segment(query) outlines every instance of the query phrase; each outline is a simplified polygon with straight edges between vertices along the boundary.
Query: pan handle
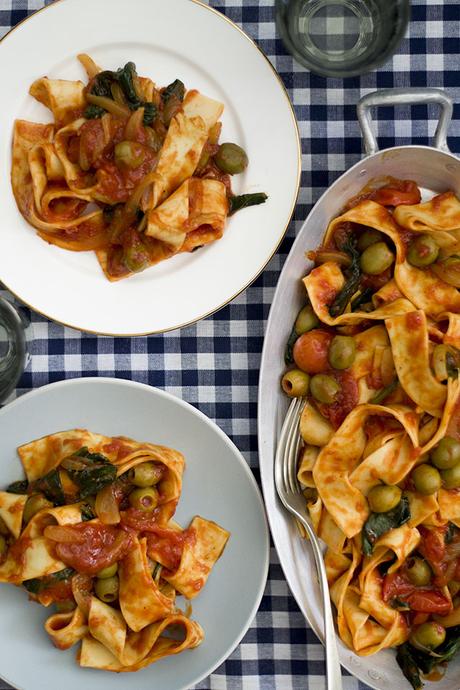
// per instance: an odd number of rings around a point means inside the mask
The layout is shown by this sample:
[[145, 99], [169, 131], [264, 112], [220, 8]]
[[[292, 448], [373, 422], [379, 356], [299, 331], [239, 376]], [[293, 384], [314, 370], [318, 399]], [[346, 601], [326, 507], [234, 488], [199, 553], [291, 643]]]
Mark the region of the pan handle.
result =
[[396, 88], [376, 91], [368, 94], [361, 98], [357, 105], [357, 114], [360, 127], [362, 132], [365, 150], [367, 155], [375, 154], [379, 149], [377, 139], [372, 128], [371, 108], [381, 106], [392, 106], [402, 104], [422, 104], [437, 103], [440, 107], [440, 114], [434, 137], [434, 148], [450, 153], [446, 138], [453, 111], [453, 105], [452, 100], [443, 90], [435, 88]]

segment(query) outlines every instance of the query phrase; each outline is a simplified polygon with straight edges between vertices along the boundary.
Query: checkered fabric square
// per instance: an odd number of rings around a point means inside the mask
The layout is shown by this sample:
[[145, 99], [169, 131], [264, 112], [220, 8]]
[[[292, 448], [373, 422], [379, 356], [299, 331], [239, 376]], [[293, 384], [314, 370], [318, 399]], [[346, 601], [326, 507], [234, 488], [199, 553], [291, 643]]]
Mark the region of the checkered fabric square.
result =
[[[363, 150], [354, 107], [361, 96], [378, 88], [428, 86], [443, 87], [456, 103], [449, 141], [452, 152], [460, 152], [460, 3], [456, 0], [413, 0], [411, 24], [395, 56], [379, 69], [365, 76], [345, 79], [325, 78], [309, 73], [288, 55], [276, 30], [274, 0], [211, 0], [211, 4], [243, 28], [260, 46], [280, 74], [294, 105], [301, 133], [303, 170], [298, 203], [286, 236], [277, 254], [253, 285], [217, 314], [183, 330], [148, 337], [115, 339], [84, 334], [51, 322], [26, 309], [33, 328], [32, 361], [20, 381], [15, 396], [50, 382], [81, 376], [112, 376], [128, 378], [163, 388], [196, 406], [219, 425], [239, 447], [259, 480], [256, 429], [258, 375], [265, 324], [280, 271], [293, 240], [311, 207], [331, 182], [360, 159]], [[194, 690], [320, 690], [325, 687], [322, 646], [307, 625], [288, 589], [275, 551], [272, 547], [269, 578], [259, 612], [238, 648], [213, 674], [198, 685]], [[428, 144], [436, 126], [436, 111], [425, 105], [412, 108], [380, 109], [376, 117], [381, 148], [405, 143]], [[0, 35], [47, 3], [51, 0], [0, 0]], [[367, 690], [365, 686], [344, 671], [344, 690]], [[0, 690], [10, 687], [0, 682]]]

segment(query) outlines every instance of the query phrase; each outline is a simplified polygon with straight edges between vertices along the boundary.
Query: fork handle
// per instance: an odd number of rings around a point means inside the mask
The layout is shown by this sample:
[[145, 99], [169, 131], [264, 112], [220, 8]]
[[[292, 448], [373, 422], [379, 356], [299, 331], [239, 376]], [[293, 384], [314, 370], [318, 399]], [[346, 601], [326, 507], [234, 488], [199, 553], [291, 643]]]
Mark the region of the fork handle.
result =
[[342, 677], [340, 665], [335, 631], [331, 605], [325, 565], [323, 557], [319, 543], [311, 525], [297, 512], [297, 517], [305, 528], [309, 536], [317, 569], [323, 605], [324, 621], [324, 635], [326, 666], [326, 684], [327, 690], [342, 690]]

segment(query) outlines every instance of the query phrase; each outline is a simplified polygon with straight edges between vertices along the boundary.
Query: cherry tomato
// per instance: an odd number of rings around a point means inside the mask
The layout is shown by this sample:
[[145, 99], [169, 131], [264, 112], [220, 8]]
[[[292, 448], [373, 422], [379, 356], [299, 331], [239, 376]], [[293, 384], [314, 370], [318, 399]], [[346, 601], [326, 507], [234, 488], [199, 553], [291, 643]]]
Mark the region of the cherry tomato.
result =
[[440, 615], [445, 615], [452, 610], [452, 604], [449, 598], [444, 595], [441, 590], [431, 587], [416, 587], [407, 580], [405, 576], [398, 572], [388, 575], [386, 575], [383, 582], [382, 595], [385, 602], [391, 601], [393, 598], [397, 598], [407, 603], [412, 611], [424, 613], [434, 613]]
[[301, 335], [295, 342], [293, 350], [293, 358], [298, 368], [310, 374], [316, 374], [324, 372], [330, 368], [328, 361], [328, 351], [333, 335], [320, 329], [315, 329]]

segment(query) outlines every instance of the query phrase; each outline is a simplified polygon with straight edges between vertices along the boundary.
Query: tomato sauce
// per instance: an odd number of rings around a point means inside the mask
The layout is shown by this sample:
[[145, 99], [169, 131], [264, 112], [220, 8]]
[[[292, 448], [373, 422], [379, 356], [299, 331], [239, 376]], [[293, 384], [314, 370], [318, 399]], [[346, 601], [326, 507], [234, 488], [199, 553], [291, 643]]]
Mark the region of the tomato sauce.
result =
[[167, 529], [157, 528], [156, 533], [149, 534], [147, 538], [147, 553], [160, 560], [163, 565], [171, 572], [175, 572], [179, 567], [184, 547], [186, 543], [193, 544], [196, 540], [196, 535], [194, 529], [189, 529], [179, 532]]
[[348, 210], [356, 206], [363, 201], [367, 201], [371, 200], [384, 206], [390, 206], [395, 207], [399, 205], [407, 205], [418, 204], [421, 200], [421, 194], [415, 182], [410, 180], [400, 180], [391, 177], [387, 177], [384, 185], [378, 188], [372, 188], [376, 182], [371, 180], [361, 191], [360, 193], [347, 202], [345, 209]]
[[390, 603], [394, 599], [398, 599], [408, 604], [412, 611], [445, 615], [452, 610], [452, 604], [450, 599], [441, 591], [434, 587], [417, 587], [410, 582], [403, 573], [399, 571], [385, 576], [383, 581], [382, 594], [383, 600]]
[[113, 526], [88, 523], [80, 523], [66, 528], [75, 532], [75, 538], [80, 540], [83, 536], [84, 542], [58, 542], [55, 547], [57, 557], [67, 565], [82, 573], [93, 575], [102, 569], [122, 559], [132, 547], [133, 541], [130, 533]]
[[335, 400], [332, 404], [316, 403], [322, 415], [330, 420], [336, 430], [341, 425], [345, 418], [358, 403], [358, 386], [356, 381], [349, 371], [343, 371], [332, 370], [326, 373], [336, 379], [340, 386], [340, 390], [337, 395]]

